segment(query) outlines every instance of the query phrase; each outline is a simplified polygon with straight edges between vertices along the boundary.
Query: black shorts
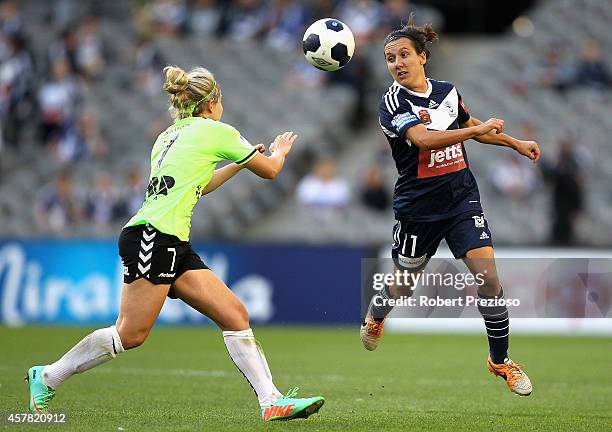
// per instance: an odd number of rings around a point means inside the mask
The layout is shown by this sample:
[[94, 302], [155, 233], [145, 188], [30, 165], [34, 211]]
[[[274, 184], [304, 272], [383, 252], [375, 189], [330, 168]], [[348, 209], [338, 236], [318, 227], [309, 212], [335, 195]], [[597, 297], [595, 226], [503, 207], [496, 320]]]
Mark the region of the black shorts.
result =
[[118, 241], [119, 253], [123, 263], [124, 283], [130, 283], [140, 278], [144, 278], [155, 284], [171, 284], [181, 275], [189, 270], [204, 269], [208, 268], [194, 250], [189, 242], [182, 241], [175, 236], [162, 233], [150, 224], [127, 227], [122, 230]]
[[397, 267], [408, 270], [420, 269], [427, 260], [434, 255], [442, 239], [444, 238], [455, 258], [462, 258], [470, 250], [486, 246], [493, 246], [492, 236], [482, 210], [475, 209], [460, 214], [451, 218], [432, 222], [417, 222], [405, 220], [398, 220], [393, 229], [393, 236], [392, 257]]

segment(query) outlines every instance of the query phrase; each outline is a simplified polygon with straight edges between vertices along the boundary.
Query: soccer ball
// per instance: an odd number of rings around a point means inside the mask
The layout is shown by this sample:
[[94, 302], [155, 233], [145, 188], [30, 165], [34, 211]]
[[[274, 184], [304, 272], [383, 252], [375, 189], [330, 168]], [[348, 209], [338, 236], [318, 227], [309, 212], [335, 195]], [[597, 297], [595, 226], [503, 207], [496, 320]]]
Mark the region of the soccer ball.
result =
[[313, 23], [305, 32], [302, 45], [304, 54], [308, 62], [317, 68], [326, 71], [335, 71], [340, 69], [346, 65], [353, 56], [355, 45], [353, 34], [347, 25], [336, 19], [330, 18], [324, 18]]

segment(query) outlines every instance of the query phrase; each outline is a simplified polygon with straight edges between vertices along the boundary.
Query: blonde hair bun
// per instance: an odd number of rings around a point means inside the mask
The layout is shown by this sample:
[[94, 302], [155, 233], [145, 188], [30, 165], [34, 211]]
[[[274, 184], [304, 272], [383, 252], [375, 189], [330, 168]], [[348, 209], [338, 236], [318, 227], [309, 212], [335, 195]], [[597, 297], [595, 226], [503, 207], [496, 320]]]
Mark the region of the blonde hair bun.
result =
[[163, 69], [165, 77], [163, 88], [169, 94], [170, 110], [172, 117], [176, 120], [188, 117], [201, 115], [209, 106], [207, 102], [211, 101], [218, 102], [221, 96], [220, 89], [215, 80], [213, 75], [209, 70], [202, 67], [195, 67], [187, 73], [181, 68], [175, 65], [168, 65]]
[[165, 76], [165, 80], [163, 85], [163, 89], [167, 92], [171, 94], [175, 94], [180, 93], [188, 89], [189, 82], [189, 78], [187, 74], [184, 70], [177, 66], [168, 66], [163, 69]]

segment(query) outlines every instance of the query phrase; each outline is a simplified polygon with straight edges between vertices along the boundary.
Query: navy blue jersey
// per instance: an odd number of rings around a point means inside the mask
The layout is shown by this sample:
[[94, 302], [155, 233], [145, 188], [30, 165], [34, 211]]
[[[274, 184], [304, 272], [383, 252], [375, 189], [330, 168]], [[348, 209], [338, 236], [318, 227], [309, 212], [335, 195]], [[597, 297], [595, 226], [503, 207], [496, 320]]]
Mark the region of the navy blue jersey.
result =
[[379, 111], [379, 119], [381, 127], [390, 145], [399, 175], [394, 192], [394, 211], [397, 219], [427, 222], [446, 219], [466, 211], [465, 206], [459, 204], [469, 197], [469, 202], [478, 202], [480, 199], [476, 182], [469, 168], [465, 148], [462, 142], [435, 150], [421, 150], [404, 136], [409, 128], [422, 123], [429, 129], [438, 131], [457, 129], [471, 117], [454, 85], [447, 82], [427, 79], [429, 89], [424, 93], [414, 92], [394, 82], [382, 98]]

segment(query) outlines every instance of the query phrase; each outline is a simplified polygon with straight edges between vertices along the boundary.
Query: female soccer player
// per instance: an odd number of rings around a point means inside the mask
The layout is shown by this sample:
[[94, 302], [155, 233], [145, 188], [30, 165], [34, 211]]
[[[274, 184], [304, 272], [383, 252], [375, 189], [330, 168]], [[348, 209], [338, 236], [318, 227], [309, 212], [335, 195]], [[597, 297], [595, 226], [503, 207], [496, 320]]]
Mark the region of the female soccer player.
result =
[[[389, 142], [399, 175], [394, 194], [394, 211], [397, 222], [394, 228], [392, 254], [396, 267], [402, 271], [417, 272], [423, 270], [436, 251], [441, 239], [445, 238], [455, 257], [462, 258], [472, 273], [486, 275], [484, 282], [478, 289], [479, 297], [486, 299], [503, 299], [503, 292], [497, 276], [491, 234], [481, 206], [477, 184], [469, 168], [463, 142], [472, 138], [482, 143], [509, 147], [534, 161], [539, 158], [540, 151], [536, 142], [518, 140], [504, 133], [504, 120], [492, 118], [483, 123], [470, 115], [458, 91], [451, 83], [426, 78], [425, 65], [429, 57], [426, 45], [438, 38], [431, 26], [416, 27], [411, 18], [406, 26], [389, 34], [384, 41], [384, 53], [387, 66], [394, 82], [383, 96], [380, 106], [380, 125]], [[532, 386], [528, 377], [508, 356], [509, 319], [506, 305], [478, 305], [484, 319], [489, 343], [488, 369], [492, 373], [505, 379], [511, 391], [524, 396], [531, 394]], [[382, 301], [372, 298], [360, 334], [365, 348], [372, 351], [376, 348], [382, 335], [385, 318], [392, 309]], [[397, 298], [412, 295], [412, 287], [392, 285], [383, 289], [380, 295], [383, 299]]]
[[[122, 288], [120, 313], [114, 326], [93, 331], [56, 362], [46, 366], [34, 366], [28, 370], [31, 412], [45, 412], [59, 385], [76, 373], [81, 373], [111, 360], [124, 351], [140, 346], [146, 339], [167, 297], [180, 299], [214, 321], [221, 328], [229, 356], [248, 381], [257, 395], [264, 421], [306, 417], [318, 411], [324, 402], [324, 397], [295, 398], [297, 388], [283, 396], [275, 386], [265, 357], [253, 335], [245, 307], [226, 285], [206, 266], [192, 248], [189, 239], [192, 211], [199, 198], [218, 188], [245, 167], [260, 177], [273, 180], [280, 172], [297, 136], [290, 131], [278, 136], [270, 146], [271, 156], [265, 157], [263, 144], [253, 146], [233, 127], [220, 121], [223, 111], [221, 91], [211, 72], [203, 68], [196, 68], [187, 73], [174, 65], [164, 68], [165, 75], [164, 90], [168, 92], [175, 123], [159, 135], [152, 149], [150, 179], [142, 207], [123, 229], [119, 238], [119, 251], [124, 267], [124, 284]], [[229, 159], [234, 162], [215, 171], [218, 162]]]

